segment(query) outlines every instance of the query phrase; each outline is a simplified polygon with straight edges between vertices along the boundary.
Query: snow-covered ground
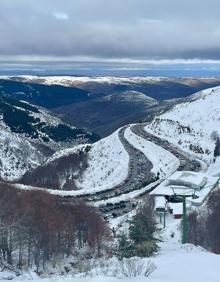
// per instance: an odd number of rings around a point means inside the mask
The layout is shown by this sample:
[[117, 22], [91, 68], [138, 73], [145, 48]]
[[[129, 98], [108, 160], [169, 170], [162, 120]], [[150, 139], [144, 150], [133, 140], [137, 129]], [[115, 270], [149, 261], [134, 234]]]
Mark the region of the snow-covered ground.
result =
[[[95, 271], [97, 275], [84, 277], [62, 276], [56, 276], [44, 279], [37, 278], [35, 274], [29, 275], [31, 274], [12, 280], [16, 282], [21, 281], [26, 281], [25, 277], [29, 278], [33, 276], [33, 282], [98, 282], [117, 282], [115, 281], [130, 282], [132, 281], [141, 282], [147, 281], [158, 282], [219, 282], [219, 270], [220, 256], [210, 253], [199, 247], [195, 247], [191, 245], [187, 245], [181, 246], [174, 242], [162, 244], [160, 254], [150, 260], [156, 265], [157, 269], [147, 278], [143, 276], [137, 277], [123, 277], [122, 275], [117, 277], [107, 276], [103, 274], [100, 268]], [[4, 272], [0, 274], [0, 279], [8, 276]], [[144, 259], [146, 263], [150, 259]]]
[[[157, 118], [147, 126], [146, 130], [177, 145], [187, 152], [202, 158], [211, 164], [206, 173], [200, 173], [195, 176], [196, 184], [201, 183], [201, 179], [207, 178], [207, 182], [201, 190], [195, 191], [199, 198], [188, 202], [188, 208], [202, 204], [204, 200], [217, 181], [220, 171], [220, 158], [216, 159], [215, 163], [212, 162], [215, 143], [212, 137], [214, 131], [220, 132], [220, 88], [215, 88], [214, 90], [210, 89], [200, 92], [191, 97], [194, 101], [179, 105]], [[99, 266], [90, 276], [85, 277], [63, 276], [54, 275], [49, 278], [41, 279], [31, 272], [12, 281], [24, 281], [31, 278], [35, 282], [61, 282], [113, 282], [118, 281], [129, 282], [134, 281], [143, 282], [147, 280], [154, 282], [219, 282], [219, 272], [220, 256], [208, 252], [201, 248], [187, 244], [183, 246], [180, 243], [180, 220], [175, 220], [172, 215], [167, 215], [167, 226], [162, 235], [164, 242], [160, 244], [161, 249], [157, 255], [150, 260], [158, 267], [149, 278], [143, 277], [125, 277], [116, 274], [106, 275]], [[88, 153], [88, 166], [81, 178], [76, 182], [82, 190], [76, 191], [66, 191], [50, 190], [50, 193], [61, 195], [75, 195], [109, 189], [125, 180], [128, 174], [129, 164], [129, 157], [120, 140], [117, 131], [92, 145]], [[146, 155], [153, 165], [152, 173], [160, 173], [161, 178], [168, 178], [153, 191], [154, 194], [173, 194], [173, 190], [168, 186], [169, 178], [173, 179], [175, 175], [171, 176], [179, 166], [179, 160], [169, 152], [153, 143], [138, 136], [128, 127], [125, 131], [125, 138], [135, 147]], [[72, 154], [78, 150], [85, 149], [86, 145], [60, 151], [51, 157], [47, 162], [52, 162], [58, 158]], [[144, 187], [143, 189], [126, 194], [111, 200], [111, 202], [133, 198], [150, 187]], [[111, 226], [123, 225], [126, 229], [125, 219], [130, 216], [126, 215], [110, 222]], [[38, 160], [31, 152], [27, 151], [27, 159], [29, 163], [38, 166]], [[14, 160], [7, 158], [7, 152], [3, 151], [5, 160], [2, 165], [11, 168]], [[194, 193], [193, 189], [179, 188], [176, 192], [187, 193]], [[6, 281], [10, 274], [3, 271], [0, 275], [0, 280]], [[182, 210], [182, 204], [173, 204], [174, 211]], [[160, 197], [156, 202], [157, 206], [164, 205], [164, 198]], [[35, 189], [35, 188], [22, 185], [17, 186], [23, 189]], [[48, 83], [54, 83], [63, 78], [58, 77], [51, 82], [48, 77]], [[17, 144], [8, 146], [13, 148], [22, 143], [15, 140]], [[110, 82], [109, 78], [103, 78], [103, 82]], [[4, 138], [1, 142], [6, 142], [8, 138]], [[84, 78], [74, 78], [82, 81]], [[190, 143], [195, 147], [190, 149]], [[174, 237], [170, 237], [171, 233], [174, 233]], [[96, 205], [107, 203], [100, 202]], [[144, 259], [146, 264], [148, 259]], [[196, 149], [204, 152], [203, 154]]]
[[146, 155], [146, 156], [152, 164], [153, 165], [152, 172], [156, 174], [159, 172], [160, 174], [160, 178], [164, 178], [170, 175], [175, 171], [176, 171], [180, 164], [178, 159], [172, 154], [168, 151], [157, 145], [139, 136], [138, 136], [131, 131], [130, 127], [128, 127], [125, 132], [125, 137], [128, 141], [128, 142], [139, 150]]
[[191, 96], [191, 101], [176, 106], [169, 111], [154, 119], [145, 129], [150, 132], [164, 139], [165, 139], [178, 146], [182, 149], [203, 159], [211, 163], [213, 159], [213, 154], [215, 146], [215, 141], [213, 137], [215, 132], [220, 136], [220, 86], [215, 88], [207, 89], [199, 92]]
[[118, 133], [119, 129], [109, 136], [93, 144], [89, 152], [88, 167], [85, 171], [81, 179], [77, 181], [77, 186], [88, 191], [91, 189], [96, 188], [102, 190], [104, 190], [119, 184], [125, 180], [128, 174], [129, 156], [119, 139]]
[[[118, 134], [119, 129], [112, 134], [105, 138], [91, 145], [90, 149], [88, 153], [88, 166], [84, 172], [81, 178], [77, 180], [76, 184], [81, 190], [85, 190], [85, 192], [104, 190], [108, 189], [124, 181], [127, 176], [128, 172], [129, 160], [129, 156], [125, 149], [120, 141]], [[51, 159], [51, 161], [64, 155], [70, 154], [87, 145], [80, 145], [71, 149], [67, 149], [56, 153]]]
[[45, 161], [45, 156], [42, 155], [27, 139], [23, 138], [17, 134], [12, 133], [10, 130], [0, 123], [0, 177], [6, 181], [10, 181], [18, 179], [27, 171], [35, 168]]
[[217, 157], [215, 160], [215, 162], [211, 163], [207, 171], [208, 174], [212, 176], [219, 176], [220, 178], [220, 157]]

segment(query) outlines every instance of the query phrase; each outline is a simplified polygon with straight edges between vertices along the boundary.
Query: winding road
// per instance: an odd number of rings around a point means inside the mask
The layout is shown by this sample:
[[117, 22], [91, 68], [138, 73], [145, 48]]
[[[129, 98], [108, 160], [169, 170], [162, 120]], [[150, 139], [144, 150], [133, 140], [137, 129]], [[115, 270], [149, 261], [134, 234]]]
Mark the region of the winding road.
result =
[[[155, 175], [151, 172], [153, 165], [144, 154], [132, 145], [129, 142], [125, 137], [125, 131], [128, 127], [127, 125], [119, 130], [119, 138], [129, 156], [129, 168], [127, 177], [123, 182], [109, 189], [81, 195], [76, 198], [98, 204], [100, 210], [105, 217], [111, 216], [116, 217], [131, 211], [136, 205], [138, 199], [130, 200], [121, 200], [119, 197], [135, 191], [139, 191], [143, 188], [151, 184], [156, 184], [147, 190], [146, 190], [144, 194], [148, 193], [157, 187], [159, 184]], [[130, 126], [131, 131], [135, 134], [163, 148], [171, 153], [179, 159], [180, 163], [178, 170], [200, 171], [201, 167], [200, 163], [196, 160], [186, 156], [180, 149], [174, 146], [165, 140], [163, 140], [145, 131], [145, 124], [139, 124], [137, 125]], [[73, 197], [68, 196], [63, 198], [66, 202], [74, 198]], [[140, 197], [144, 197], [142, 193]]]
[[127, 127], [124, 127], [119, 130], [119, 138], [129, 156], [129, 165], [128, 174], [125, 180], [121, 183], [111, 188], [111, 189], [84, 194], [78, 198], [85, 199], [88, 201], [98, 201], [107, 199], [125, 194], [139, 189], [155, 181], [155, 175], [151, 172], [152, 164], [142, 152], [137, 149], [133, 146], [125, 139], [124, 134]]
[[131, 127], [132, 132], [141, 137], [149, 141], [154, 143], [159, 146], [165, 149], [171, 153], [179, 159], [180, 163], [180, 165], [178, 169], [180, 171], [194, 171], [196, 172], [201, 170], [201, 167], [200, 162], [194, 159], [187, 157], [180, 149], [175, 146], [171, 144], [166, 140], [161, 139], [155, 135], [151, 134], [145, 130], [146, 124], [139, 124]]

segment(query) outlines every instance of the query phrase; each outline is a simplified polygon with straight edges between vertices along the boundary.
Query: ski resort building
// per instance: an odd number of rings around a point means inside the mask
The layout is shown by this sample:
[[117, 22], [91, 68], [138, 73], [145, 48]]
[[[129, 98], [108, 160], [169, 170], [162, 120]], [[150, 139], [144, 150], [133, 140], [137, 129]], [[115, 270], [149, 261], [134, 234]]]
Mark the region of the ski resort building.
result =
[[168, 185], [171, 186], [173, 185], [179, 187], [177, 186], [181, 186], [183, 188], [189, 188], [197, 190], [201, 190], [207, 183], [207, 176], [202, 173], [195, 172], [189, 171], [176, 171], [168, 180]]
[[167, 203], [165, 199], [165, 195], [173, 195], [174, 193], [178, 195], [191, 195], [195, 194], [199, 197], [197, 199], [187, 198], [186, 202], [187, 204], [187, 208], [190, 208], [194, 206], [198, 206], [202, 205], [207, 198], [210, 192], [219, 185], [219, 177], [213, 176], [208, 175], [204, 173], [193, 172], [183, 171], [177, 171], [166, 180], [159, 185], [151, 194], [155, 196], [156, 212], [160, 213], [162, 210], [166, 209], [167, 212], [171, 212], [174, 218], [180, 218], [182, 215], [182, 203]]

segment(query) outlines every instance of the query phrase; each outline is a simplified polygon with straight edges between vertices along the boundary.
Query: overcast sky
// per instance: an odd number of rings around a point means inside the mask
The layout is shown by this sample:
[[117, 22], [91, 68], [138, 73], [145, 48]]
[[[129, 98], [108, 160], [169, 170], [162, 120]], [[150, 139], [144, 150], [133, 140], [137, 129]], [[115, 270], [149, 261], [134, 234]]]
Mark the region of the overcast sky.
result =
[[0, 60], [58, 60], [110, 62], [139, 62], [158, 61], [166, 63], [171, 60], [175, 62], [178, 58], [178, 63], [191, 62], [209, 62], [220, 60], [220, 0], [0, 0]]

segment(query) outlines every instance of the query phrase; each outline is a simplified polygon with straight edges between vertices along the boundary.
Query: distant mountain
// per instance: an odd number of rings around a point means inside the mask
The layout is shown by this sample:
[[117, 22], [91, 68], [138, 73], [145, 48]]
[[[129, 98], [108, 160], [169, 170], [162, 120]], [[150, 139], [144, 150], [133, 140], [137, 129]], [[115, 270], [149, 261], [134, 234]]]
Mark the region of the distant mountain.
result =
[[20, 81], [28, 83], [37, 83], [47, 85], [59, 85], [69, 87], [76, 87], [90, 93], [89, 96], [93, 98], [102, 97], [114, 93], [114, 92], [137, 91], [142, 93], [157, 100], [166, 100], [176, 98], [181, 98], [186, 97], [200, 90], [220, 85], [220, 79], [217, 77], [200, 77], [196, 78], [190, 77], [123, 77], [110, 77], [106, 76], [94, 77], [65, 76], [46, 76], [42, 77], [38, 76], [14, 76], [10, 77], [5, 77], [5, 78], [16, 81]]
[[97, 136], [82, 129], [76, 128], [65, 123], [47, 111], [41, 108], [28, 103], [4, 97], [0, 97], [0, 178], [7, 180], [14, 180], [18, 179], [27, 171], [35, 168], [46, 161], [56, 150], [71, 146], [75, 146], [83, 142], [92, 142], [97, 140]]
[[134, 91], [121, 91], [101, 97], [93, 99], [88, 102], [73, 104], [53, 109], [54, 112], [63, 117], [69, 122], [74, 122], [78, 126], [82, 126], [86, 128], [91, 128], [101, 136], [106, 136], [122, 125], [126, 124], [140, 121], [146, 118], [146, 113], [150, 121], [155, 114], [155, 113], [162, 112], [174, 104], [172, 103], [164, 102], [160, 102], [155, 99], [151, 98], [140, 92]]
[[124, 125], [144, 120], [150, 121], [157, 115], [162, 113], [192, 94], [200, 90], [220, 85], [220, 78], [178, 78], [156, 77], [85, 77], [63, 76], [47, 76], [43, 77], [33, 76], [15, 76], [13, 77], [1, 77], [5, 79], [0, 81], [0, 95], [6, 95], [13, 98], [25, 100], [35, 104], [48, 108], [57, 114], [67, 122], [79, 127], [85, 127], [103, 137], [107, 136], [118, 128]]
[[0, 79], [0, 95], [20, 100], [24, 100], [37, 105], [50, 109], [52, 108], [84, 101], [88, 101], [90, 99], [87, 91], [82, 90], [75, 87], [67, 87], [59, 85], [48, 85], [32, 83], [25, 82]]

